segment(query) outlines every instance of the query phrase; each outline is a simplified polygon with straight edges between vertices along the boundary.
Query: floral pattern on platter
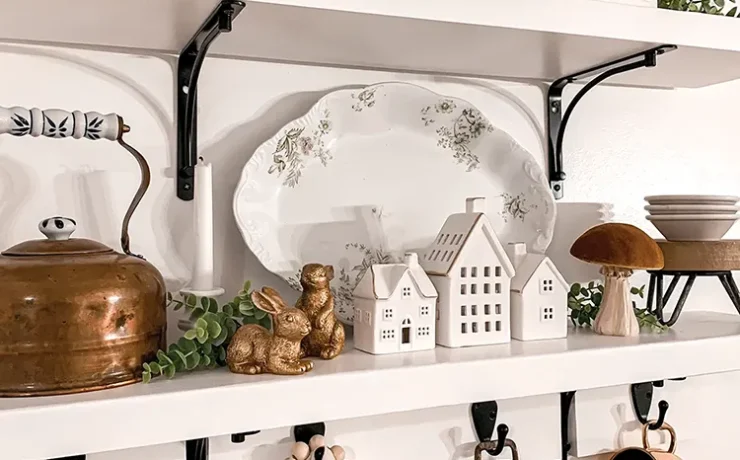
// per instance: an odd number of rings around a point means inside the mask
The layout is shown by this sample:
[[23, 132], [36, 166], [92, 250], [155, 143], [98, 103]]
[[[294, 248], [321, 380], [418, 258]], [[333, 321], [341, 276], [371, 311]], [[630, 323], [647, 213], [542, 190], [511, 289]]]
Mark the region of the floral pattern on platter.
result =
[[[340, 317], [345, 318], [351, 323], [354, 317], [354, 302], [353, 291], [366, 271], [374, 264], [384, 264], [396, 262], [400, 259], [393, 256], [382, 248], [378, 249], [369, 247], [365, 244], [359, 243], [346, 243], [345, 250], [358, 253], [362, 257], [358, 264], [348, 269], [343, 267], [339, 268], [339, 275], [335, 280], [331, 289], [334, 296], [335, 310]], [[302, 287], [300, 283], [301, 273], [300, 268], [296, 273], [288, 277], [287, 281], [290, 287], [298, 291], [302, 291]]]
[[499, 214], [505, 222], [509, 223], [509, 219], [515, 220], [519, 220], [523, 222], [527, 214], [532, 210], [538, 208], [538, 205], [528, 203], [524, 193], [520, 193], [516, 195], [513, 195], [506, 193], [500, 195], [503, 199], [503, 207]]
[[356, 94], [354, 93], [351, 94], [352, 99], [358, 101], [352, 104], [352, 109], [358, 112], [362, 112], [366, 108], [371, 108], [376, 104], [375, 95], [376, 91], [383, 86], [373, 86], [375, 87], [368, 88]]
[[[465, 107], [458, 116], [451, 121], [450, 126], [445, 124], [436, 129], [438, 136], [438, 146], [444, 149], [448, 149], [454, 152], [453, 158], [457, 160], [457, 164], [464, 164], [469, 172], [479, 168], [481, 160], [470, 150], [470, 143], [485, 133], [493, 132], [494, 128], [483, 116], [480, 112], [471, 107]], [[452, 99], [441, 99], [434, 107], [436, 113], [443, 116], [452, 114], [458, 106]], [[431, 113], [432, 105], [421, 109], [421, 119], [425, 127], [437, 122], [437, 118]]]
[[332, 129], [329, 110], [325, 110], [322, 118], [309, 136], [305, 134], [306, 127], [289, 129], [279, 139], [273, 155], [273, 163], [268, 170], [268, 174], [277, 173], [277, 177], [282, 177], [283, 173], [287, 172], [282, 185], [293, 188], [298, 185], [307, 158], [313, 157], [319, 159], [324, 167], [332, 158], [331, 153], [325, 144], [324, 138]]
[[[447, 114], [451, 113], [455, 110], [456, 106], [455, 102], [450, 99], [443, 99], [433, 106], [437, 114]], [[421, 110], [422, 118], [426, 127], [436, 122], [435, 118], [433, 118], [433, 114], [429, 114], [432, 106], [427, 106]]]

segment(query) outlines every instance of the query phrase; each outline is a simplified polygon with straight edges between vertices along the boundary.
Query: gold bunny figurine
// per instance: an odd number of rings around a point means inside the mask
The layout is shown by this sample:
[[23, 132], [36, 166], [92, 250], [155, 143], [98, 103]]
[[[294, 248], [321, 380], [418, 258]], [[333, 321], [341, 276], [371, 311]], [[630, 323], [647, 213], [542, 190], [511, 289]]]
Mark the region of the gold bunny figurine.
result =
[[345, 341], [345, 333], [343, 325], [337, 320], [334, 311], [334, 299], [330, 287], [330, 282], [334, 276], [333, 266], [311, 263], [303, 267], [300, 281], [303, 292], [296, 304], [296, 308], [304, 312], [311, 324], [311, 330], [308, 336], [303, 339], [301, 345], [301, 357], [309, 356], [320, 357], [324, 359], [333, 359], [342, 351]]
[[301, 360], [301, 340], [311, 332], [311, 325], [305, 314], [301, 310], [286, 306], [279, 294], [273, 288], [263, 287], [262, 292], [255, 291], [250, 295], [256, 307], [272, 315], [273, 333], [261, 326], [253, 324], [241, 326], [234, 335], [228, 347], [226, 361], [231, 372], [245, 374], [271, 373], [281, 375], [300, 375], [313, 369], [313, 363], [309, 360]]

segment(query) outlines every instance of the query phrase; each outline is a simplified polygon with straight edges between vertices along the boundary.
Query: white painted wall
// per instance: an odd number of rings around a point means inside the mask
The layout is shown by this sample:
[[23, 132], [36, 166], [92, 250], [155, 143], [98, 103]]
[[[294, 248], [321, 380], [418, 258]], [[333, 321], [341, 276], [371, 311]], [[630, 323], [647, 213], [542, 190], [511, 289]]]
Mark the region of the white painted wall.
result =
[[[613, 212], [614, 219], [639, 225], [654, 235], [658, 235], [643, 218], [641, 196], [650, 193], [737, 193], [740, 186], [736, 125], [740, 114], [740, 81], [706, 89], [670, 91], [620, 88], [598, 88], [581, 102], [565, 138], [566, 200], [558, 205], [560, 215], [550, 255], [569, 281], [595, 276], [596, 269], [574, 263], [567, 255], [568, 246], [582, 230]], [[544, 164], [544, 109], [542, 87], [527, 84], [211, 59], [205, 65], [199, 90], [201, 154], [214, 164], [217, 277], [229, 292], [236, 290], [246, 276], [259, 285], [270, 284], [286, 292], [287, 285], [263, 269], [242, 242], [231, 214], [232, 193], [243, 165], [257, 146], [287, 122], [303, 114], [321, 96], [334, 89], [391, 80], [411, 81], [473, 102], [499, 127], [506, 130]], [[160, 268], [173, 289], [185, 283], [189, 276], [192, 205], [175, 198], [174, 179], [173, 78], [174, 58], [118, 55], [100, 52], [0, 45], [0, 104], [119, 112], [133, 128], [128, 140], [148, 157], [153, 171], [152, 185], [131, 225], [132, 246]], [[24, 239], [37, 237], [36, 223], [56, 213], [78, 218], [78, 233], [117, 247], [119, 222], [138, 181], [136, 166], [127, 154], [111, 143], [62, 140], [0, 137], [0, 247], [5, 248]], [[348, 448], [350, 459], [389, 458], [461, 459], [470, 457], [473, 437], [464, 406], [330, 424], [330, 433]], [[557, 396], [502, 403], [501, 419], [511, 424], [512, 436], [523, 445], [523, 460], [555, 460], [558, 451]], [[287, 453], [287, 429], [266, 432], [242, 445], [231, 445], [225, 437], [213, 440], [213, 460], [280, 459]], [[733, 311], [717, 280], [698, 279], [686, 308]], [[92, 460], [152, 459], [165, 460], [184, 458], [180, 443], [144, 449], [93, 455]], [[732, 437], [711, 446], [706, 442], [683, 455], [684, 460], [708, 458], [702, 449], [714, 448], [717, 453], [727, 453]], [[702, 420], [732, 421], [719, 404], [712, 411], [702, 413]], [[728, 375], [706, 378], [730, 395]], [[332, 398], [362, 397], [349, 390]], [[223, 408], [214, 408], [214, 414], [192, 414], [196, 416], [216, 416]], [[645, 282], [645, 275], [636, 275], [635, 283]], [[566, 99], [572, 97], [575, 88], [568, 89]], [[739, 226], [729, 236], [740, 236]]]

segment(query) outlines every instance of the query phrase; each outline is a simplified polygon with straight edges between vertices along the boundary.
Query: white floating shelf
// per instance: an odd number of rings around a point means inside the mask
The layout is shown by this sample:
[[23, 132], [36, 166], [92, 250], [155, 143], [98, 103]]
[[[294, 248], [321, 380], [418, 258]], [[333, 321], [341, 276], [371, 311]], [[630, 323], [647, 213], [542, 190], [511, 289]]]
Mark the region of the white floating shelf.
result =
[[[234, 31], [219, 38], [211, 50], [219, 56], [325, 65], [551, 81], [565, 75], [663, 44], [677, 44], [680, 49], [660, 58], [656, 68], [638, 70], [615, 78], [609, 83], [661, 87], [700, 87], [740, 78], [740, 20], [588, 0], [543, 0], [523, 2], [469, 0], [249, 0], [243, 13], [235, 20]], [[0, 2], [0, 40], [94, 47], [109, 47], [126, 52], [144, 50], [177, 54], [219, 1], [215, 0], [67, 0], [37, 0], [33, 2]]]
[[316, 421], [326, 421], [469, 403], [494, 399], [505, 399], [671, 378], [740, 370], [740, 326], [740, 316], [711, 313], [686, 313], [671, 331], [661, 335], [644, 335], [636, 339], [604, 337], [583, 331], [573, 332], [567, 339], [537, 342], [514, 342], [505, 345], [460, 349], [441, 348], [408, 354], [375, 356], [349, 349], [334, 361], [317, 361], [313, 372], [300, 377], [234, 375], [222, 370], [178, 376], [170, 381], [163, 380], [99, 392], [68, 396], [19, 399], [0, 399], [0, 443], [4, 459], [32, 460], [119, 449], [254, 430], [261, 430]]

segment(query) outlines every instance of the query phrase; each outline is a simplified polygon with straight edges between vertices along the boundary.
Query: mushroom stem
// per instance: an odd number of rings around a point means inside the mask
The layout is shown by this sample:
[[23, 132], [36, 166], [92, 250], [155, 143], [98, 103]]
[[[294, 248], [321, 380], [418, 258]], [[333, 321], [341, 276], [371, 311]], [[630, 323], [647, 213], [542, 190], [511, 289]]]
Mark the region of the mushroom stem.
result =
[[639, 335], [639, 325], [635, 316], [630, 298], [630, 291], [629, 278], [632, 274], [632, 269], [610, 266], [603, 266], [601, 272], [604, 276], [605, 284], [603, 297], [599, 313], [596, 318], [593, 328], [597, 334], [604, 335], [630, 337]]

